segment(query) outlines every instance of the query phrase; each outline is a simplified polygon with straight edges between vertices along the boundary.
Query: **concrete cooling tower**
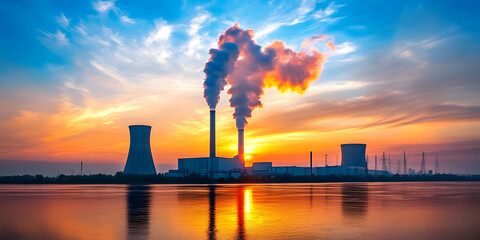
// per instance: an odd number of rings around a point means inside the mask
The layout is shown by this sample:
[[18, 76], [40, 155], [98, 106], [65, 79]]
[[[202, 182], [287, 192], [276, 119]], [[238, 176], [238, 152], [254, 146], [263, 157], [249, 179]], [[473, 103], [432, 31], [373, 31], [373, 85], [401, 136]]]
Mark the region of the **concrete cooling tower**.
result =
[[366, 165], [365, 158], [366, 148], [366, 144], [342, 144], [341, 146], [342, 158], [341, 166], [350, 166], [365, 167]]
[[126, 174], [156, 174], [156, 171], [153, 160], [150, 145], [150, 138], [151, 126], [143, 125], [129, 125], [130, 137], [130, 146], [127, 161], [123, 172]]

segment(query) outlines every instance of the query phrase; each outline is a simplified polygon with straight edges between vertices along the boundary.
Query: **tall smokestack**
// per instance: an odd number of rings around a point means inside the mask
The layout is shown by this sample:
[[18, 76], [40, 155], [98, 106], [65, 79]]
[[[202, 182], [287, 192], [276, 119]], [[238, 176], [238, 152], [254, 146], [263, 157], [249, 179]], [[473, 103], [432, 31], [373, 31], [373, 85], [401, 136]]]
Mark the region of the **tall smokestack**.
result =
[[312, 159], [313, 161], [312, 156], [312, 151], [310, 151], [310, 175], [311, 177], [313, 173], [312, 169], [313, 171], [312, 164]]
[[215, 110], [210, 110], [210, 158], [215, 158], [216, 156], [216, 139], [215, 120]]
[[244, 129], [238, 129], [238, 155], [239, 159], [244, 160]]

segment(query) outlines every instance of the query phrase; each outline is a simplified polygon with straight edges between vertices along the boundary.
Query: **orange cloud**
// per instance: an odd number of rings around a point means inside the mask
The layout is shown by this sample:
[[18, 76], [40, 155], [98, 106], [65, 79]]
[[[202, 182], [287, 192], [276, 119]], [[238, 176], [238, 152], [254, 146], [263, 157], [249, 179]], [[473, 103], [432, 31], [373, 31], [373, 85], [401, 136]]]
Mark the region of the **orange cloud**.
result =
[[278, 41], [274, 41], [268, 48], [276, 49], [277, 57], [277, 63], [273, 71], [268, 72], [264, 80], [267, 87], [276, 87], [280, 92], [291, 91], [303, 94], [308, 87], [309, 83], [318, 79], [322, 69], [322, 65], [325, 59], [324, 55], [315, 49], [309, 50], [301, 50], [297, 52], [286, 47], [284, 42]]

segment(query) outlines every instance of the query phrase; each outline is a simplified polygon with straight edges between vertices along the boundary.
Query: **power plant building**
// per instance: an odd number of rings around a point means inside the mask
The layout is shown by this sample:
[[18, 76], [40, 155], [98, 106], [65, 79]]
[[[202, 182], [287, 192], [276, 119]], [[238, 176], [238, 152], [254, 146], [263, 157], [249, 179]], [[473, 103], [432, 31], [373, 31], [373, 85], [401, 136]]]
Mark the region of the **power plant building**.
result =
[[[250, 175], [263, 176], [269, 175], [272, 176], [279, 175], [302, 176], [310, 176], [310, 167], [288, 166], [272, 166], [265, 169], [259, 169], [253, 165], [246, 168], [246, 173]], [[354, 176], [362, 176], [367, 174], [365, 168], [354, 167], [334, 166], [328, 166], [326, 167], [312, 167], [312, 175], [317, 176], [335, 175]], [[267, 162], [271, 165], [273, 163]], [[369, 174], [371, 174], [370, 171], [369, 169]]]
[[207, 176], [213, 178], [228, 178], [230, 177], [237, 178], [244, 172], [244, 163], [239, 156], [232, 158], [216, 157], [216, 147], [215, 110], [210, 110], [210, 157], [184, 158], [178, 158], [178, 170], [171, 170], [165, 175], [168, 177], [179, 177], [188, 176], [193, 174], [203, 176]]
[[[252, 167], [245, 167], [243, 159], [244, 151], [244, 129], [238, 129], [238, 155], [232, 158], [216, 157], [216, 150], [215, 110], [210, 110], [210, 142], [209, 157], [183, 158], [178, 159], [178, 170], [171, 170], [164, 175], [167, 177], [183, 177], [193, 175], [206, 176], [212, 178], [237, 178], [242, 174], [261, 176], [276, 176], [280, 175], [303, 176], [315, 175], [319, 176], [326, 175], [348, 175], [352, 176], [373, 175], [392, 175], [387, 171], [371, 170], [367, 168], [367, 163], [365, 158], [366, 148], [366, 144], [362, 144], [354, 143], [341, 145], [342, 158], [340, 166], [312, 167], [311, 162], [309, 167], [285, 166], [273, 166], [272, 162], [254, 162]], [[151, 151], [150, 140], [151, 126], [143, 125], [129, 125], [130, 137], [130, 146], [126, 164], [125, 163], [124, 174], [156, 174], [156, 171]]]
[[215, 178], [219, 178], [223, 177], [225, 178], [239, 176], [238, 172], [239, 173], [243, 172], [244, 168], [244, 163], [237, 158], [209, 157], [201, 157], [197, 158], [178, 158], [178, 170], [182, 172], [184, 176], [188, 176], [192, 174], [195, 174], [203, 176], [209, 176]]
[[244, 151], [244, 129], [238, 129], [238, 155], [232, 158], [216, 157], [215, 110], [210, 110], [210, 157], [184, 158], [178, 158], [178, 170], [171, 170], [164, 175], [167, 177], [183, 177], [192, 175], [207, 176], [211, 178], [237, 178], [242, 174], [261, 176], [276, 176], [280, 175], [303, 176], [315, 175], [319, 176], [334, 175], [354, 176], [375, 175], [390, 175], [388, 171], [367, 170], [367, 164], [365, 158], [366, 148], [366, 144], [359, 144], [357, 143], [341, 145], [342, 159], [340, 166], [310, 167], [284, 166], [273, 166], [272, 162], [254, 162], [252, 167], [245, 167], [243, 159]]
[[152, 156], [150, 144], [150, 140], [151, 126], [143, 125], [129, 125], [130, 139], [130, 144], [129, 151], [127, 159], [123, 173], [128, 174], [156, 174], [156, 171]]
[[246, 167], [246, 173], [250, 175], [263, 176], [269, 175], [272, 176], [279, 175], [302, 176], [308, 176], [311, 174], [317, 176], [335, 175], [350, 176], [379, 175], [390, 175], [390, 173], [386, 171], [374, 170], [367, 170], [367, 166], [365, 158], [366, 148], [366, 144], [341, 144], [342, 156], [342, 160], [341, 165], [337, 166], [314, 167], [282, 166], [273, 166], [272, 162], [254, 162], [252, 167]]

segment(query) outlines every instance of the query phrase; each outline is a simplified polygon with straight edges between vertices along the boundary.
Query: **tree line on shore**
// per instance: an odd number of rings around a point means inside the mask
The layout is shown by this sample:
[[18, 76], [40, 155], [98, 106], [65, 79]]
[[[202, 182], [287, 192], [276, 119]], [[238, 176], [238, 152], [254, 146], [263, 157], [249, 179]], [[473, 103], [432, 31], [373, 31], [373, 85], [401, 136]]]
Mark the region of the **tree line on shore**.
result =
[[126, 174], [119, 172], [114, 175], [103, 174], [81, 175], [66, 175], [62, 174], [55, 177], [51, 177], [40, 175], [28, 175], [0, 176], [0, 184], [203, 184], [226, 183], [305, 183], [328, 182], [392, 182], [415, 181], [480, 181], [480, 175], [476, 175], [462, 176], [449, 174], [429, 175], [408, 175], [376, 176], [371, 175], [361, 176], [349, 176], [339, 175], [317, 176], [295, 176], [287, 175], [265, 176], [259, 176], [243, 175], [236, 179], [232, 178], [213, 179], [203, 176], [193, 174], [185, 177], [167, 177], [163, 174], [142, 175]]

